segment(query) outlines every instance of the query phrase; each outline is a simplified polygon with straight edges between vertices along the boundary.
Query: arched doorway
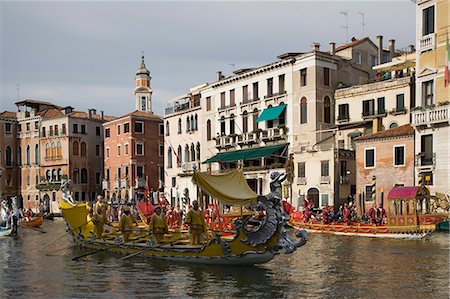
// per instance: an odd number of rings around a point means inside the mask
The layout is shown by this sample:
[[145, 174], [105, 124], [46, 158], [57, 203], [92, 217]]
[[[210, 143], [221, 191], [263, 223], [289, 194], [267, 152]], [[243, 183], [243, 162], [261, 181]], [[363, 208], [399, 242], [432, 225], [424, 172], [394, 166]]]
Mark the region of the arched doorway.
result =
[[49, 213], [50, 211], [50, 198], [48, 194], [45, 194], [43, 200], [43, 210], [44, 214]]
[[319, 190], [316, 188], [310, 188], [307, 193], [308, 199], [314, 203], [314, 207], [317, 208], [319, 207]]

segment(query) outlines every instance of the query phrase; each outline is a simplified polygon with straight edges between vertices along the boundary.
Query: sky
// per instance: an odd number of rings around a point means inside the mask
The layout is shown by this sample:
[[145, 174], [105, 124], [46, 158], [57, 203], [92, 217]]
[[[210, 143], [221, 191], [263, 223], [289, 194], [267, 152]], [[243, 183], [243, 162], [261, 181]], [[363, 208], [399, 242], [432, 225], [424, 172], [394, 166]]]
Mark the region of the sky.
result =
[[348, 21], [348, 39], [369, 36], [376, 44], [376, 35], [383, 35], [386, 48], [389, 39], [396, 39], [396, 48], [405, 48], [410, 44], [415, 44], [415, 4], [410, 0], [394, 1], [290, 1], [286, 2], [252, 1], [245, 2], [229, 1], [167, 1], [163, 2], [149, 1], [75, 1], [44, 2], [38, 1], [0, 1], [0, 67], [0, 111], [16, 111], [15, 101], [29, 99], [49, 101], [61, 106], [71, 105], [77, 110], [86, 111], [91, 108], [102, 110], [108, 115], [120, 116], [134, 110], [135, 73], [139, 69], [142, 52], [144, 52], [146, 66], [152, 75], [153, 103], [153, 112], [162, 116], [170, 100], [187, 93], [190, 88], [206, 82], [215, 82], [216, 71], [221, 71], [227, 76], [237, 69], [260, 66], [276, 61], [276, 56], [283, 53], [309, 51], [313, 42], [319, 42], [322, 50], [327, 51], [329, 42], [343, 43], [347, 42], [346, 25]]

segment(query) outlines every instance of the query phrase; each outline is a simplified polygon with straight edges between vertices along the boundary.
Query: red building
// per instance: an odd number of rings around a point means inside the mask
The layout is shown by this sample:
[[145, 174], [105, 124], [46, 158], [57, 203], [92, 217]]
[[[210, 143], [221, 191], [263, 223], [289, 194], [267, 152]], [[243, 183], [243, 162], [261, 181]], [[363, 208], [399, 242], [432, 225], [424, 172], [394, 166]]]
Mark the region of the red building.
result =
[[103, 188], [106, 197], [114, 202], [121, 201], [136, 200], [143, 199], [145, 190], [146, 180], [148, 176], [148, 185], [150, 190], [157, 191], [163, 187], [164, 171], [164, 131], [163, 122], [161, 117], [147, 112], [137, 110], [106, 123], [103, 125], [104, 133], [104, 148], [105, 168], [103, 184]]

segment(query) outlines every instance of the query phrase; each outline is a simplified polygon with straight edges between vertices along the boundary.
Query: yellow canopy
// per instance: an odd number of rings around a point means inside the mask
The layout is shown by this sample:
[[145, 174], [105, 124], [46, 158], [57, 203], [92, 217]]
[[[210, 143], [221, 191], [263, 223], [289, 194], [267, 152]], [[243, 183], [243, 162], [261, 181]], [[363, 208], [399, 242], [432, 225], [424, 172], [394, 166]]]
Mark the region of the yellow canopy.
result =
[[248, 185], [242, 170], [238, 169], [225, 174], [216, 175], [206, 174], [208, 173], [195, 172], [193, 176], [192, 181], [206, 193], [226, 204], [231, 205], [245, 205], [256, 201], [258, 196]]

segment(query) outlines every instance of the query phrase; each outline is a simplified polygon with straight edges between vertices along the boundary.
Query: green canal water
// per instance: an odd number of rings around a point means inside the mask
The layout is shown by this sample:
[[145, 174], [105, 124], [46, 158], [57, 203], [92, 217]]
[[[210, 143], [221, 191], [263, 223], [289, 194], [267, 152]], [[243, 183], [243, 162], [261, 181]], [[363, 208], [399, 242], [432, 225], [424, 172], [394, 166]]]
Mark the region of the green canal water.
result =
[[70, 246], [72, 241], [66, 236], [42, 251], [34, 250], [65, 233], [65, 224], [61, 218], [54, 221], [46, 221], [42, 227], [47, 233], [40, 233], [34, 230], [22, 229], [17, 238], [0, 238], [0, 298], [199, 298], [239, 298], [243, 297], [260, 298], [449, 298], [449, 259], [450, 237], [445, 233], [436, 233], [422, 240], [396, 240], [349, 237], [310, 234], [308, 243], [291, 255], [280, 255], [267, 264], [252, 267], [210, 266], [171, 262], [135, 257], [122, 261], [119, 255], [101, 253], [83, 258], [78, 261], [72, 261], [72, 257], [87, 252], [79, 249], [64, 249], [48, 257], [45, 253]]

